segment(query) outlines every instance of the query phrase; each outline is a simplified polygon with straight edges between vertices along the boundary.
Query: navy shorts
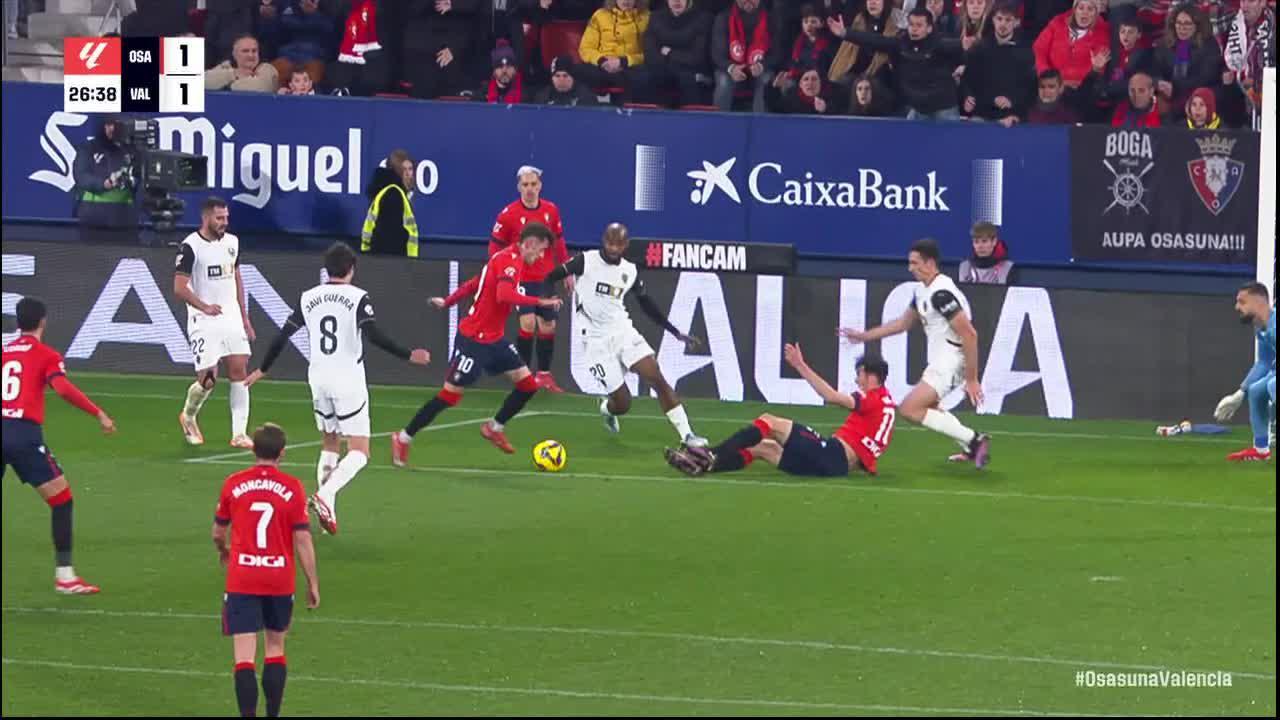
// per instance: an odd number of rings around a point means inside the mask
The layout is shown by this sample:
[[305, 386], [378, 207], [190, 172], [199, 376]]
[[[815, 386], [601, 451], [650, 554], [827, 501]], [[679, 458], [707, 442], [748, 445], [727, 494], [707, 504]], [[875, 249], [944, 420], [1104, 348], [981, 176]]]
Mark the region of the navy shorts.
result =
[[454, 352], [446, 376], [447, 382], [460, 387], [466, 387], [476, 382], [482, 374], [497, 375], [523, 367], [525, 364], [512, 344], [502, 339], [492, 343], [481, 343], [458, 333], [455, 340]]
[[258, 595], [238, 593], [225, 593], [223, 608], [223, 634], [228, 636], [241, 634], [256, 633], [264, 629], [277, 632], [286, 632], [290, 626], [294, 602], [293, 595]]
[[778, 465], [779, 469], [790, 474], [803, 476], [832, 477], [846, 476], [850, 470], [843, 443], [833, 437], [824, 438], [810, 427], [795, 423], [783, 448], [782, 455]]
[[[542, 298], [552, 296], [554, 289], [553, 285], [544, 281], [525, 281], [521, 283], [524, 295]], [[526, 305], [517, 307], [517, 315], [524, 315], [533, 314], [546, 321], [555, 321], [559, 313], [555, 308], [536, 305]]]
[[44, 442], [41, 426], [28, 420], [12, 419], [4, 419], [2, 426], [2, 465], [0, 465], [0, 476], [7, 472], [8, 466], [13, 466], [20, 480], [36, 488], [60, 476], [64, 473]]

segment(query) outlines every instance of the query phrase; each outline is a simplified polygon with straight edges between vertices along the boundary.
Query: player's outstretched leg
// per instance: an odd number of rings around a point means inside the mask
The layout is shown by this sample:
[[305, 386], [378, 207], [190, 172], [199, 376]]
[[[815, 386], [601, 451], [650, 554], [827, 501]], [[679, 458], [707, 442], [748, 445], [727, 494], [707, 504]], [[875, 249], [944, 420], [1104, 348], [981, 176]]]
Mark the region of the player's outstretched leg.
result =
[[354, 479], [355, 475], [367, 465], [369, 452], [369, 438], [365, 436], [348, 437], [348, 452], [337, 466], [330, 474], [328, 479], [312, 498], [314, 507], [322, 528], [331, 535], [336, 535], [338, 530], [336, 515], [336, 499], [339, 492]]
[[391, 439], [392, 449], [392, 461], [395, 466], [402, 467], [407, 465], [410, 445], [414, 436], [433, 421], [439, 413], [457, 404], [462, 397], [462, 388], [445, 382], [444, 387], [429, 401], [420, 408], [404, 429], [393, 434]]
[[1260, 378], [1248, 387], [1247, 394], [1250, 412], [1250, 422], [1254, 439], [1252, 447], [1230, 454], [1227, 459], [1233, 461], [1264, 461], [1270, 458], [1270, 407], [1274, 403], [1275, 387], [1274, 375]]
[[184, 406], [179, 416], [180, 426], [187, 443], [193, 445], [203, 445], [204, 439], [197, 422], [197, 416], [212, 392], [216, 382], [216, 372], [212, 369], [200, 371], [195, 381], [189, 387], [187, 391]]
[[514, 448], [505, 436], [505, 424], [520, 412], [537, 391], [538, 387], [534, 377], [526, 367], [507, 372], [508, 376], [516, 385], [506, 398], [503, 404], [492, 420], [481, 426], [481, 433], [484, 438], [508, 454], [514, 453]]
[[268, 630], [265, 633], [265, 646], [264, 669], [261, 683], [268, 717], [280, 717], [287, 676], [287, 666], [284, 645], [285, 633]]
[[[988, 464], [990, 457], [990, 438], [987, 434], [978, 432], [964, 425], [956, 416], [940, 408], [938, 393], [924, 381], [916, 384], [897, 411], [909, 420], [953, 439], [959, 444], [966, 458], [973, 461], [976, 467], [980, 469]], [[948, 460], [957, 459], [955, 455]]]
[[229, 382], [229, 395], [232, 437], [230, 443], [233, 447], [251, 449], [253, 444], [247, 433], [247, 429], [250, 412], [250, 400], [249, 389], [244, 381], [247, 375], [248, 355], [230, 355], [226, 357]]
[[705, 447], [709, 444], [706, 439], [695, 434], [692, 428], [685, 410], [679, 397], [661, 373], [655, 356], [649, 354], [632, 365], [631, 369], [655, 389], [660, 406], [686, 447]]
[[73, 506], [72, 493], [66, 478], [57, 470], [58, 476], [36, 487], [37, 491], [49, 506], [51, 511], [51, 532], [55, 553], [55, 591], [61, 594], [95, 594], [100, 592], [100, 587], [84, 582], [76, 573], [72, 564], [72, 541], [73, 531], [72, 510]]
[[789, 437], [792, 426], [791, 420], [764, 413], [750, 424], [740, 429], [714, 448], [687, 447], [680, 451], [668, 451], [667, 456], [669, 464], [687, 474], [695, 475], [710, 472], [730, 472], [744, 469], [755, 457], [753, 449], [765, 441], [772, 441], [779, 446], [779, 458], [781, 446]]

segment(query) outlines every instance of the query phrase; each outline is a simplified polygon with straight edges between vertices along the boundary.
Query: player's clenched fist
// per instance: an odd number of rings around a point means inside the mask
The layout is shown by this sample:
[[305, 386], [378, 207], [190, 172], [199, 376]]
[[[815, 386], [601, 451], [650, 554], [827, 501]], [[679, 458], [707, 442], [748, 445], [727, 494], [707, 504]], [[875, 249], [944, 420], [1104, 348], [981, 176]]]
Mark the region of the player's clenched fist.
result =
[[104, 411], [99, 411], [97, 418], [104, 434], [113, 434], [116, 430], [116, 426], [114, 420]]
[[447, 305], [445, 298], [441, 297], [432, 297], [428, 299], [430, 304], [437, 309], [444, 309]]
[[563, 303], [563, 299], [557, 297], [540, 298], [538, 304], [543, 307], [548, 307], [558, 311]]
[[429, 364], [430, 360], [430, 354], [428, 350], [422, 348], [412, 349], [409, 360], [410, 364], [422, 365], [424, 366]]

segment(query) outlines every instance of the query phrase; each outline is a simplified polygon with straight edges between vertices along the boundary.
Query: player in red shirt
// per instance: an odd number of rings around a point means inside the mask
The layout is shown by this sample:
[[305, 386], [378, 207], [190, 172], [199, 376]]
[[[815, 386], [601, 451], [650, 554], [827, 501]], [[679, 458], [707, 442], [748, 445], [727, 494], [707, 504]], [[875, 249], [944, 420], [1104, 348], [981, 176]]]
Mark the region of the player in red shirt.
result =
[[504, 374], [516, 385], [494, 418], [480, 427], [482, 436], [508, 454], [515, 451], [503, 432], [505, 424], [518, 413], [535, 393], [538, 387], [530, 371], [513, 346], [505, 340], [505, 326], [513, 305], [526, 304], [559, 309], [562, 302], [558, 297], [544, 298], [532, 297], [521, 292], [523, 273], [543, 256], [555, 238], [552, 231], [538, 223], [527, 223], [520, 232], [518, 244], [491, 257], [483, 271], [463, 284], [447, 298], [434, 297], [429, 300], [438, 309], [447, 308], [468, 295], [474, 298], [467, 315], [458, 325], [454, 351], [442, 390], [419, 410], [404, 429], [392, 435], [392, 461], [397, 466], [406, 466], [411, 438], [432, 422], [439, 413], [459, 402], [466, 386], [473, 384], [483, 374]]
[[285, 638], [292, 616], [296, 575], [294, 566], [295, 550], [307, 581], [307, 607], [314, 610], [320, 601], [316, 560], [307, 511], [307, 496], [300, 481], [278, 469], [288, 440], [282, 428], [268, 422], [253, 433], [252, 442], [257, 464], [227, 477], [221, 491], [212, 529], [212, 538], [223, 566], [227, 568], [223, 610], [223, 633], [233, 638], [235, 692], [242, 717], [255, 717], [257, 704], [255, 662], [258, 632], [265, 630], [265, 652], [262, 686], [269, 717], [279, 716], [287, 674]]
[[666, 450], [667, 463], [689, 475], [740, 470], [758, 457], [795, 476], [838, 477], [859, 469], [874, 476], [877, 462], [890, 443], [896, 414], [895, 403], [883, 385], [888, 373], [887, 362], [875, 357], [863, 357], [857, 364], [857, 391], [846, 395], [834, 389], [806, 363], [799, 345], [787, 344], [784, 349], [784, 358], [818, 393], [826, 402], [846, 407], [850, 412], [843, 424], [827, 439], [809, 427], [772, 414], [764, 414], [712, 450], [687, 447]]
[[68, 402], [97, 418], [104, 432], [109, 434], [115, 431], [115, 422], [66, 378], [63, 360], [59, 353], [42, 342], [47, 312], [43, 302], [27, 296], [18, 302], [15, 310], [20, 336], [4, 346], [0, 366], [2, 373], [2, 460], [0, 476], [12, 465], [21, 481], [32, 486], [51, 508], [52, 535], [55, 552], [55, 591], [64, 594], [94, 594], [100, 591], [99, 587], [85, 582], [75, 574], [72, 563], [72, 494], [67, 479], [43, 440], [44, 394], [47, 384]]
[[[544, 281], [551, 271], [569, 259], [559, 210], [553, 202], [541, 198], [542, 185], [540, 168], [527, 165], [518, 169], [517, 176], [520, 198], [506, 206], [499, 214], [492, 231], [489, 250], [491, 256], [518, 243], [521, 230], [529, 223], [538, 223], [547, 227], [554, 235], [552, 247], [536, 262], [530, 265], [522, 275], [525, 294], [534, 297], [547, 297], [554, 294], [553, 284]], [[557, 311], [549, 306], [521, 305], [518, 309], [520, 325], [516, 348], [526, 367], [534, 368], [535, 336], [538, 370], [534, 377], [539, 387], [554, 392], [563, 392], [550, 372], [554, 346]], [[573, 280], [571, 276], [564, 279], [566, 291], [571, 295], [573, 291]]]

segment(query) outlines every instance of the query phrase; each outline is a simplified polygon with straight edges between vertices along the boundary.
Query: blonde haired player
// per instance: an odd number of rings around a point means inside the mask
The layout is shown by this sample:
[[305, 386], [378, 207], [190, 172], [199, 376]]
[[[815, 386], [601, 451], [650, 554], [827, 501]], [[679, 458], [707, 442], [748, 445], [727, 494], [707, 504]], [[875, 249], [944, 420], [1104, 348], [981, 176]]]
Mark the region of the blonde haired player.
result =
[[229, 212], [227, 201], [211, 196], [202, 205], [200, 228], [185, 238], [177, 255], [174, 283], [174, 295], [186, 304], [188, 316], [188, 338], [193, 356], [196, 378], [188, 389], [184, 406], [178, 418], [187, 443], [194, 445], [203, 444], [204, 438], [197, 422], [198, 413], [214, 389], [219, 361], [224, 360], [230, 385], [231, 437], [230, 444], [234, 447], [248, 449], [254, 446], [247, 433], [250, 408], [249, 390], [245, 382], [251, 342], [256, 338], [249, 317], [239, 265], [241, 260], [238, 237], [228, 232]]

